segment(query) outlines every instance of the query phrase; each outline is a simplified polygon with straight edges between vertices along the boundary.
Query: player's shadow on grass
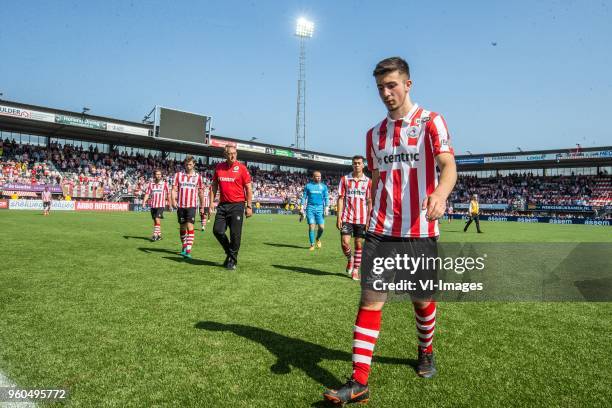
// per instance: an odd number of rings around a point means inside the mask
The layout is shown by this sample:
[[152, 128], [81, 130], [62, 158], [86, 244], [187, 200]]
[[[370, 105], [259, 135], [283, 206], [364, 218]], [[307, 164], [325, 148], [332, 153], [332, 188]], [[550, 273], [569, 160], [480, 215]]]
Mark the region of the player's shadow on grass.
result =
[[126, 239], [135, 239], [142, 240], [146, 241], [151, 242], [151, 238], [149, 237], [135, 236], [123, 235], [123, 238]]
[[[237, 324], [227, 324], [209, 321], [200, 321], [194, 326], [198, 329], [212, 331], [227, 331], [262, 345], [271, 353], [276, 356], [277, 360], [270, 368], [271, 372], [278, 374], [289, 374], [292, 367], [300, 369], [316, 382], [327, 387], [337, 388], [343, 383], [331, 373], [319, 365], [323, 360], [335, 360], [347, 362], [346, 371], [350, 372], [351, 353], [332, 349], [300, 339], [286, 336], [261, 328]], [[375, 363], [404, 365], [416, 367], [416, 360], [379, 356], [374, 356]]]
[[302, 249], [306, 249], [310, 248], [308, 246], [304, 246], [289, 244], [278, 243], [264, 242], [265, 245], [277, 247], [282, 248], [291, 248]]
[[150, 248], [142, 247], [137, 249], [145, 253], [164, 253], [173, 255], [175, 256], [165, 256], [162, 258], [178, 262], [185, 263], [195, 265], [215, 266], [222, 267], [222, 263], [217, 263], [210, 261], [199, 259], [186, 259], [180, 256], [178, 256], [176, 251], [174, 251], [162, 248]]
[[214, 262], [201, 259], [186, 259], [182, 257], [178, 256], [172, 257], [167, 256], [162, 258], [166, 259], [171, 260], [176, 262], [185, 263], [193, 265], [197, 265], [202, 266], [202, 265], [209, 266], [221, 267], [224, 265], [221, 263], [216, 263]]
[[320, 276], [334, 276], [349, 277], [344, 273], [337, 273], [324, 271], [316, 269], [296, 266], [286, 265], [282, 265], [272, 264], [271, 266], [275, 267], [275, 268], [287, 270], [295, 272], [308, 274]]

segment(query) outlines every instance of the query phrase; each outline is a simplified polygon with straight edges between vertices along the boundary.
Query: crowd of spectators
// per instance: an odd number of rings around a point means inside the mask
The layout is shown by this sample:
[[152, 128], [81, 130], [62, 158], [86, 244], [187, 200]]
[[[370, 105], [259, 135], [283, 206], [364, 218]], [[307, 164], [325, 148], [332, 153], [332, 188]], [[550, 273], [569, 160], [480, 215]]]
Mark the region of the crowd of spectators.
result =
[[[478, 194], [479, 202], [488, 204], [493, 203], [515, 206], [517, 202], [523, 202], [529, 204], [554, 205], [588, 205], [593, 197], [593, 188], [597, 177], [581, 175], [559, 176], [538, 176], [528, 173], [520, 175], [516, 174], [502, 177], [480, 178], [472, 176], [461, 176], [450, 198], [451, 202], [468, 202], [472, 194]], [[609, 193], [603, 192], [604, 195]]]
[[[146, 156], [115, 150], [105, 154], [92, 147], [86, 149], [69, 144], [52, 143], [48, 146], [24, 145], [8, 140], [0, 141], [0, 186], [9, 183], [80, 186], [86, 183], [104, 189], [104, 199], [133, 199], [143, 196], [147, 181], [152, 177], [154, 169], [161, 169], [171, 183], [173, 174], [183, 168], [181, 162], [156, 156]], [[610, 204], [612, 200], [610, 196], [611, 188], [597, 189], [597, 185], [611, 186], [609, 175], [602, 184], [601, 177], [579, 175], [563, 176], [536, 176], [532, 174], [517, 174], [501, 177], [482, 178], [461, 175], [449, 200], [453, 203], [467, 203], [472, 194], [478, 194], [480, 203], [508, 204], [510, 208], [522, 208], [534, 204], [573, 205], [588, 205], [594, 200]], [[303, 187], [311, 177], [307, 174], [298, 172], [268, 171], [251, 166], [255, 201], [266, 202], [298, 203], [300, 199]], [[331, 204], [336, 202], [339, 176], [323, 172], [323, 181], [329, 186]], [[207, 165], [199, 161], [195, 167], [210, 182], [215, 164]]]
[[[182, 163], [171, 159], [163, 159], [159, 156], [132, 154], [116, 150], [103, 154], [93, 147], [86, 149], [68, 144], [62, 146], [54, 142], [47, 146], [23, 145], [10, 141], [0, 141], [0, 147], [3, 153], [0, 157], [2, 172], [0, 176], [0, 186], [9, 183], [57, 185], [69, 184], [73, 186], [88, 184], [103, 188], [105, 192], [105, 197], [112, 197], [134, 199], [143, 196], [148, 181], [152, 178], [154, 169], [161, 169], [168, 181], [172, 184], [172, 176], [182, 168]], [[271, 199], [275, 201], [279, 199], [284, 203], [297, 203], [301, 196], [303, 187], [310, 177], [304, 173], [293, 173], [261, 170], [255, 166], [250, 166], [253, 182], [255, 198], [263, 201]], [[204, 177], [208, 185], [212, 179], [214, 164], [207, 165], [198, 160], [196, 168]], [[331, 198], [336, 200], [339, 177], [324, 175], [323, 181], [328, 184]]]

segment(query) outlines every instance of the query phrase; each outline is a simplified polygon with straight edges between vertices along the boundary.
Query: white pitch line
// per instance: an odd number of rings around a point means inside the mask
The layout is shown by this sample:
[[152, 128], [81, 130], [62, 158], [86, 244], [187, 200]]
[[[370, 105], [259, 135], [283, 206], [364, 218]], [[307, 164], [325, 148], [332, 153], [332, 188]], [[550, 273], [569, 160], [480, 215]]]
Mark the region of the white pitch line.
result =
[[[18, 402], [0, 402], [0, 408], [35, 408], [36, 404], [28, 400]], [[13, 382], [0, 371], [0, 387], [17, 387], [17, 385]]]

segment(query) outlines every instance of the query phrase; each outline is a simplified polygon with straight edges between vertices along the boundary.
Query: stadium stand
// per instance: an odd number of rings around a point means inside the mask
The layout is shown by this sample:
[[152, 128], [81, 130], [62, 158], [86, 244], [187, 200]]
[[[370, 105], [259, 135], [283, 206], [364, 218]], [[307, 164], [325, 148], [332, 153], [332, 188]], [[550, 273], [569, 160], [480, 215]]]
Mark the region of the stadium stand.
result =
[[[62, 186], [64, 194], [82, 198], [113, 200], [138, 200], [144, 193], [144, 188], [154, 169], [159, 168], [167, 175], [173, 174], [181, 165], [180, 161], [150, 155], [132, 154], [115, 150], [103, 154], [93, 147], [87, 149], [69, 144], [51, 143], [48, 147], [19, 144], [7, 139], [3, 141], [3, 154], [0, 160], [2, 167], [0, 186], [12, 183], [39, 185]], [[604, 174], [597, 175], [537, 176], [530, 173], [523, 174], [515, 173], [507, 176], [482, 178], [462, 174], [450, 199], [454, 203], [467, 202], [472, 194], [477, 193], [482, 204], [506, 204], [511, 208], [519, 208], [525, 205], [606, 206], [612, 204], [612, 177]], [[306, 173], [261, 170], [256, 166], [249, 166], [252, 173], [255, 201], [264, 204], [296, 204], [309, 177]], [[339, 174], [324, 176], [324, 182], [330, 186], [331, 203], [335, 203], [339, 178]], [[198, 170], [210, 181], [213, 165], [207, 165], [199, 161]], [[517, 211], [509, 212], [490, 210], [489, 214], [502, 215], [516, 215]], [[37, 197], [35, 192], [17, 192], [20, 197]], [[9, 189], [1, 191], [3, 196], [11, 196], [16, 191]]]

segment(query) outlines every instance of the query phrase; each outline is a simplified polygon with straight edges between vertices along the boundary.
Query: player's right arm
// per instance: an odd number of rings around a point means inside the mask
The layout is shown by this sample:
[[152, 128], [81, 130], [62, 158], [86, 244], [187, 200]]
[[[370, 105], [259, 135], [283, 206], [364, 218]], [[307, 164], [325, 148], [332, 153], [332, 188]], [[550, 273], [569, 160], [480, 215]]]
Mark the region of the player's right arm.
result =
[[172, 205], [169, 191], [168, 190], [168, 184], [165, 180], [164, 185], [165, 195], [166, 199], [164, 204], [168, 207], [172, 209]]
[[379, 171], [378, 169], [374, 169], [370, 171], [372, 172], [371, 184], [372, 188], [371, 189], [371, 208], [374, 208], [375, 204], [375, 200], [377, 192], [379, 180], [380, 179], [379, 175]]
[[308, 194], [308, 184], [304, 187], [303, 194], [301, 200], [301, 212], [304, 213], [307, 202]]
[[142, 201], [143, 206], [147, 206], [151, 190], [151, 184], [149, 183], [147, 187], [147, 189], [143, 198], [143, 203]]
[[211, 185], [209, 194], [209, 198], [210, 212], [215, 212], [215, 200], [214, 202], [218, 189], [218, 182], [216, 178], [213, 178]]
[[342, 228], [342, 218], [343, 204], [345, 192], [344, 183], [345, 178], [341, 176], [341, 178], [338, 190], [337, 209], [337, 221], [336, 225], [339, 230]]
[[178, 208], [177, 204], [178, 186], [178, 173], [174, 176], [174, 180], [172, 188], [171, 200], [171, 204], [174, 208]]

